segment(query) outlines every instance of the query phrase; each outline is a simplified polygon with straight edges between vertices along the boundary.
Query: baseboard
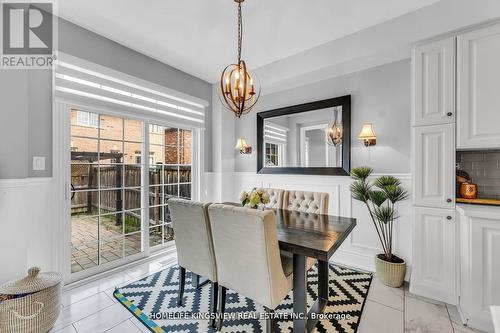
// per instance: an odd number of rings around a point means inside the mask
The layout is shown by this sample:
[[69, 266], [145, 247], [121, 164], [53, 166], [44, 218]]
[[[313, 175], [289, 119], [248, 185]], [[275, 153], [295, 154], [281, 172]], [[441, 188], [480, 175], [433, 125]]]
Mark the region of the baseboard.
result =
[[374, 262], [374, 258], [371, 256], [353, 252], [341, 250], [336, 251], [330, 260], [330, 261], [336, 264], [361, 269], [370, 272], [375, 272]]
[[419, 285], [418, 283], [412, 282], [409, 288], [410, 293], [431, 299], [440, 301], [449, 304], [454, 305], [458, 305], [458, 296], [454, 295], [450, 295], [445, 293], [440, 292], [439, 290], [431, 289], [426, 286]]

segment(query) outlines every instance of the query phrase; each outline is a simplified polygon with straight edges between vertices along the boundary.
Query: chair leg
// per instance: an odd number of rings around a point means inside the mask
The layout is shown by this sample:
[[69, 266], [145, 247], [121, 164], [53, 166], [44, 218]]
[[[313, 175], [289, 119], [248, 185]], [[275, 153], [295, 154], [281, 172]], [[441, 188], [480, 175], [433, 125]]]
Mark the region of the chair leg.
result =
[[217, 313], [218, 292], [219, 287], [217, 282], [212, 282], [211, 284], [212, 286], [210, 310], [211, 311], [211, 315], [215, 315], [211, 320], [210, 324], [212, 328], [216, 328], [216, 321], [215, 314]]
[[276, 330], [276, 320], [274, 317], [274, 310], [268, 309], [270, 308], [265, 307], [266, 313], [267, 313], [269, 317], [270, 318], [266, 320], [266, 327], [265, 332], [268, 333], [274, 333]]
[[182, 306], [183, 297], [185, 286], [186, 269], [183, 267], [179, 266], [179, 288], [178, 292], [177, 305]]
[[192, 272], [191, 271], [192, 282], [192, 286], [194, 289], [198, 289], [199, 287], [200, 281], [200, 277], [199, 275]]
[[226, 294], [227, 289], [224, 287], [219, 285], [218, 306], [218, 313], [219, 317], [217, 321], [217, 331], [221, 331], [222, 330], [223, 322], [223, 317], [225, 312]]

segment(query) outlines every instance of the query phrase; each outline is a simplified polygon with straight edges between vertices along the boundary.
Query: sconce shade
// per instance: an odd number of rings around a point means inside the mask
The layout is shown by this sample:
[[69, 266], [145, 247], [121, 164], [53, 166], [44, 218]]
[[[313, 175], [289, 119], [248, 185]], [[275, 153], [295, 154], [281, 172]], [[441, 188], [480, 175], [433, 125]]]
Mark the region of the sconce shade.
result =
[[372, 123], [365, 123], [362, 128], [360, 134], [359, 132], [358, 138], [364, 141], [364, 146], [368, 147], [376, 145], [376, 135], [373, 129], [373, 127]]
[[361, 131], [358, 136], [359, 139], [376, 139], [376, 135], [374, 131], [372, 123], [365, 123], [362, 128]]
[[237, 141], [235, 148], [239, 150], [241, 154], [250, 154], [252, 153], [252, 149], [251, 146], [248, 145], [244, 138], [239, 138]]
[[243, 150], [248, 147], [248, 145], [245, 140], [244, 138], [239, 138], [237, 141], [235, 148], [236, 149]]

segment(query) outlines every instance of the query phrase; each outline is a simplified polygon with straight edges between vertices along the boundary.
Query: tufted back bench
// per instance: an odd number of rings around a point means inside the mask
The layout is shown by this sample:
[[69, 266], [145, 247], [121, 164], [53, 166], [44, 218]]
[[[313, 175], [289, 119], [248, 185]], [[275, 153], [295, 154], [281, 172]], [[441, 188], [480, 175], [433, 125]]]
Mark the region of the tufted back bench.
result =
[[267, 188], [262, 188], [263, 191], [267, 192], [270, 198], [270, 202], [266, 205], [267, 208], [280, 209], [282, 208], [283, 204], [283, 199], [284, 193], [285, 191], [281, 189]]
[[328, 214], [328, 210], [329, 194], [321, 192], [295, 191], [291, 190], [287, 190], [284, 194], [283, 203], [283, 208], [289, 210], [298, 211], [307, 213], [324, 214]]

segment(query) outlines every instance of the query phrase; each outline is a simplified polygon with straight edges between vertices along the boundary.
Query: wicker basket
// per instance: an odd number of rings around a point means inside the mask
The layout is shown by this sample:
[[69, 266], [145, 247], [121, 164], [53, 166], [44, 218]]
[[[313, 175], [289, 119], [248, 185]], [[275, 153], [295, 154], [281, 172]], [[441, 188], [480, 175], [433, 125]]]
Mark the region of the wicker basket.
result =
[[49, 331], [54, 325], [60, 312], [61, 284], [62, 279], [60, 275], [56, 273], [45, 273], [39, 274], [39, 268], [31, 268], [28, 272], [28, 276], [19, 280], [10, 282], [0, 286], [0, 294], [7, 295], [27, 295], [25, 296], [0, 302], [0, 332], [11, 333], [44, 333]]

